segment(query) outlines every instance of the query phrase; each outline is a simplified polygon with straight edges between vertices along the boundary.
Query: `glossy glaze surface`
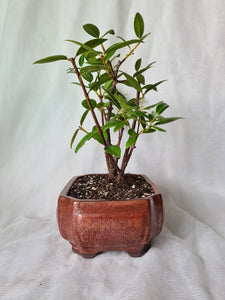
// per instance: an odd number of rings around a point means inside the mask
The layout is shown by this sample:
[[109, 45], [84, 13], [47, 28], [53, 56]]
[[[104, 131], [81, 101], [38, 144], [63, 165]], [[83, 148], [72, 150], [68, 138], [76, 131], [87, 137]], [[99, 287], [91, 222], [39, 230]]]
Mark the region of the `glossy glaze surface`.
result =
[[72, 244], [73, 251], [87, 258], [91, 258], [100, 252], [113, 250], [122, 251], [126, 251], [130, 256], [135, 257], [141, 256], [150, 248], [152, 238], [156, 236], [161, 231], [163, 220], [163, 210], [162, 197], [158, 190], [150, 180], [146, 176], [142, 175], [153, 187], [155, 194], [145, 198], [129, 200], [87, 200], [77, 199], [67, 196], [70, 187], [77, 177], [72, 178], [60, 194], [58, 201], [57, 214], [59, 229], [62, 236]]

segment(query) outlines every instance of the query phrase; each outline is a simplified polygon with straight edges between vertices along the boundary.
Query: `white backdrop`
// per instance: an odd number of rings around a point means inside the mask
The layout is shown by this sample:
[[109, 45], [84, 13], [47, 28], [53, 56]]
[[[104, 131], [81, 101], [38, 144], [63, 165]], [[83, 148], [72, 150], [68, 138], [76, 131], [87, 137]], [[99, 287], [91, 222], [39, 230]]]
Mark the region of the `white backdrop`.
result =
[[[223, 300], [225, 276], [225, 201], [224, 168], [225, 148], [224, 132], [225, 56], [225, 4], [223, 0], [116, 0], [112, 1], [98, 0], [0, 0], [0, 31], [1, 47], [0, 66], [1, 156], [0, 160], [1, 170], [0, 263], [0, 299], [66, 299], [131, 300], [208, 299]], [[153, 82], [168, 79], [159, 89], [159, 93], [152, 96], [170, 104], [169, 116], [182, 116], [186, 119], [166, 125], [167, 133], [156, 133], [141, 139], [126, 171], [147, 174], [164, 194], [165, 218], [163, 232], [154, 240], [152, 249], [142, 258], [132, 259], [126, 253], [108, 252], [98, 256], [92, 260], [86, 260], [72, 253], [70, 245], [59, 236], [55, 214], [58, 193], [72, 176], [93, 172], [107, 172], [101, 148], [94, 143], [87, 145], [76, 155], [69, 148], [70, 139], [79, 121], [82, 109], [79, 103], [83, 97], [78, 87], [70, 84], [72, 77], [66, 74], [67, 62], [61, 62], [45, 65], [32, 65], [33, 61], [46, 56], [57, 54], [72, 56], [77, 48], [64, 39], [86, 40], [88, 36], [81, 28], [82, 24], [93, 23], [103, 30], [114, 28], [117, 34], [133, 39], [133, 19], [137, 10], [144, 16], [146, 32], [153, 32], [135, 58], [142, 56], [144, 62], [159, 61], [146, 78]]]

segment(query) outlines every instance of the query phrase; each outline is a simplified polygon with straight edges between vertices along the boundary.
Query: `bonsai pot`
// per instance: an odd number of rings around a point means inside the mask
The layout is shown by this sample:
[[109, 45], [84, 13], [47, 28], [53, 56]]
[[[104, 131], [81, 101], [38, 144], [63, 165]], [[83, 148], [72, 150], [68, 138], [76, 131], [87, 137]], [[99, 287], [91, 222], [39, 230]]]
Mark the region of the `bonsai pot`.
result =
[[57, 215], [59, 230], [63, 238], [67, 240], [71, 243], [73, 251], [86, 258], [92, 258], [97, 254], [104, 251], [125, 251], [132, 257], [139, 257], [146, 253], [151, 246], [151, 242], [154, 237], [160, 233], [163, 221], [163, 210], [162, 197], [155, 185], [145, 175], [141, 175], [151, 185], [154, 192], [151, 196], [132, 199], [106, 200], [102, 199], [77, 199], [67, 195], [72, 185], [78, 177], [73, 177], [64, 188], [59, 196], [57, 210]]

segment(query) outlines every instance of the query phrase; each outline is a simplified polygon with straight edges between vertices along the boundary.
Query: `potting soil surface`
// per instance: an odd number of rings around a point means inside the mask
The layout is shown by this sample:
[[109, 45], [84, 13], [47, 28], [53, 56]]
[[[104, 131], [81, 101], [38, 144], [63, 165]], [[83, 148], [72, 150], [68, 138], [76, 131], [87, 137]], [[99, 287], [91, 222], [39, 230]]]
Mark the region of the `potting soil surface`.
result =
[[78, 177], [72, 185], [67, 195], [79, 199], [103, 199], [107, 200], [109, 199], [113, 200], [128, 199], [144, 198], [148, 197], [154, 193], [154, 192], [150, 184], [145, 180], [143, 176], [139, 175], [131, 174], [126, 174], [121, 182], [118, 183], [113, 180], [109, 179], [108, 174], [93, 174], [91, 175], [86, 175]]

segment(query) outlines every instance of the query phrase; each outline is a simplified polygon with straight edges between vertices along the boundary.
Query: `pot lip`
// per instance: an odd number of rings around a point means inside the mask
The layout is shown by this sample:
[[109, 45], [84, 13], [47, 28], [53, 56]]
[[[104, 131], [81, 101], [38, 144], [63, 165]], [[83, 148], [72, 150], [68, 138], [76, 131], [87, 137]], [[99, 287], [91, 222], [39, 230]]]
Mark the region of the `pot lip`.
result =
[[107, 175], [107, 173], [89, 173], [85, 174], [77, 176], [73, 176], [69, 182], [65, 186], [60, 194], [59, 198], [64, 198], [69, 199], [75, 202], [116, 202], [118, 203], [120, 201], [124, 202], [125, 201], [133, 201], [148, 200], [156, 196], [157, 195], [161, 195], [161, 194], [155, 185], [146, 175], [142, 174], [131, 173], [127, 173], [124, 175], [134, 175], [141, 176], [151, 185], [154, 192], [154, 194], [146, 197], [141, 198], [125, 199], [114, 200], [106, 199], [78, 199], [67, 195], [70, 188], [73, 183], [77, 178], [89, 175]]

